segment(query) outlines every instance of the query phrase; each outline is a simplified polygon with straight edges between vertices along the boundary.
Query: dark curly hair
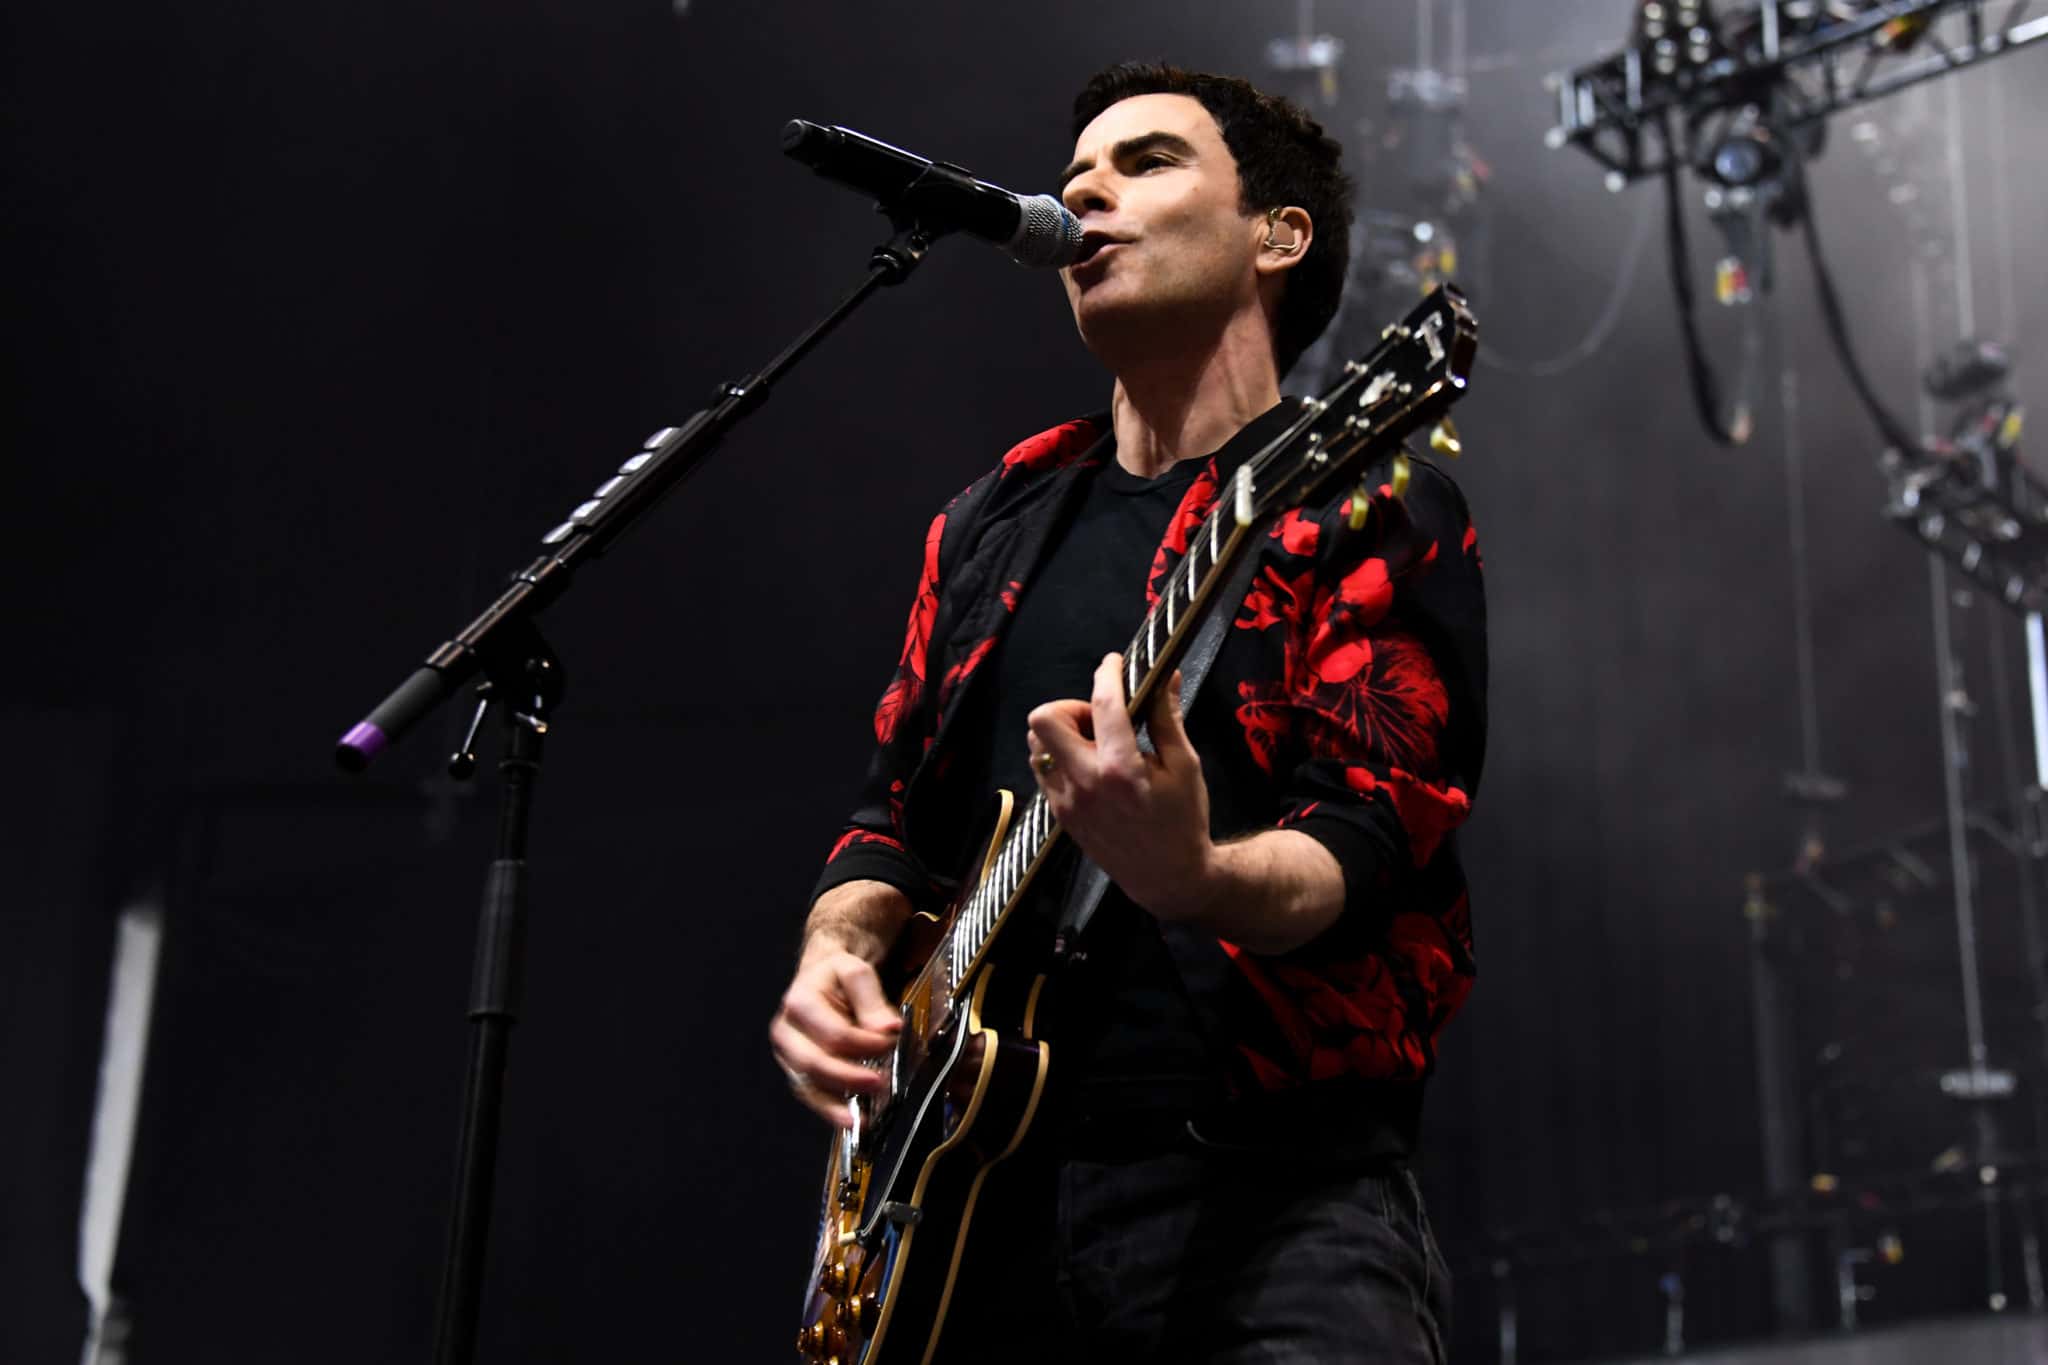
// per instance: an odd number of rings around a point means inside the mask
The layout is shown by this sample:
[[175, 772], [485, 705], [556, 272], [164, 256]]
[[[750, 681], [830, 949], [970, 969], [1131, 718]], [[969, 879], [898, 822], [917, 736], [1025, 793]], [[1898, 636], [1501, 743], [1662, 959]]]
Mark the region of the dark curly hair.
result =
[[1348, 271], [1351, 245], [1353, 183], [1340, 165], [1342, 149], [1306, 111], [1289, 100], [1263, 93], [1243, 79], [1190, 71], [1163, 63], [1124, 62], [1105, 69], [1090, 78], [1074, 101], [1072, 136], [1076, 136], [1105, 109], [1129, 97], [1160, 92], [1194, 97], [1210, 113], [1238, 166], [1240, 210], [1248, 215], [1291, 204], [1307, 210], [1315, 229], [1307, 255], [1287, 275], [1273, 327], [1277, 367], [1283, 376], [1329, 324], [1337, 310]]

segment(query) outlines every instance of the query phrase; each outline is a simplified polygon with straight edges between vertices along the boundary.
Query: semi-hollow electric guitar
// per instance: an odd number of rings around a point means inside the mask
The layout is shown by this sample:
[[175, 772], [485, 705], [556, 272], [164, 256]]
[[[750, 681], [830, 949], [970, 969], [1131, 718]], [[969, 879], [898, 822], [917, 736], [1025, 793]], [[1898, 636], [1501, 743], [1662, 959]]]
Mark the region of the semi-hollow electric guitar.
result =
[[[968, 887], [925, 937], [934, 945], [899, 993], [901, 1032], [893, 1054], [873, 1064], [887, 1072], [887, 1091], [849, 1099], [852, 1123], [832, 1144], [798, 1340], [800, 1356], [815, 1365], [922, 1365], [935, 1351], [979, 1194], [990, 1173], [1024, 1141], [1046, 1086], [1051, 1051], [1037, 1032], [1037, 1009], [1047, 963], [1039, 947], [1005, 954], [1004, 930], [1061, 834], [1041, 794], [1021, 803], [1002, 791], [992, 838]], [[1405, 488], [1407, 467], [1399, 442], [1426, 424], [1441, 422], [1434, 440], [1456, 453], [1444, 412], [1465, 390], [1476, 349], [1476, 325], [1460, 293], [1446, 285], [1430, 295], [1275, 439], [1241, 465], [1232, 485], [1197, 531], [1124, 655], [1128, 711], [1137, 719], [1167, 680], [1237, 557], [1253, 552], [1251, 529], [1274, 512], [1302, 505], [1391, 456], [1393, 489]], [[1362, 526], [1370, 500], [1363, 488], [1353, 503], [1353, 526]]]

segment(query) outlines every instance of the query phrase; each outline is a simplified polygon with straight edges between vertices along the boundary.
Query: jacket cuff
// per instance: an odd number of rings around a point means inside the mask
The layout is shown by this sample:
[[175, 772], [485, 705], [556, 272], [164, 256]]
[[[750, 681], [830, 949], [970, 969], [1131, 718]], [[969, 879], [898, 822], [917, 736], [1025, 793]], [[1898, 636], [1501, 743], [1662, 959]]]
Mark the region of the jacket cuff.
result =
[[934, 894], [921, 863], [910, 853], [889, 843], [877, 841], [850, 845], [828, 862], [814, 887], [811, 898], [812, 903], [829, 890], [851, 881], [867, 880], [885, 883], [903, 892], [919, 910], [929, 909]]
[[1337, 861], [1344, 880], [1345, 898], [1343, 917], [1357, 924], [1370, 924], [1375, 913], [1388, 905], [1385, 891], [1397, 877], [1397, 862], [1406, 860], [1367, 806], [1347, 807], [1321, 801], [1304, 817], [1284, 822], [1284, 827], [1307, 834], [1325, 847]]

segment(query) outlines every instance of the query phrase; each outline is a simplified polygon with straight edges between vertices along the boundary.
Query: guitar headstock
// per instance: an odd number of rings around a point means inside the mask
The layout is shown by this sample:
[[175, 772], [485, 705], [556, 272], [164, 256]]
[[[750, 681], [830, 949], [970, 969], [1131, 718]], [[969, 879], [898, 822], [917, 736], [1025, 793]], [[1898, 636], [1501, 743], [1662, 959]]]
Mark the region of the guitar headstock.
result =
[[[1344, 375], [1321, 396], [1305, 405], [1303, 416], [1259, 469], [1247, 471], [1252, 484], [1248, 499], [1258, 516], [1270, 510], [1308, 504], [1341, 478], [1389, 452], [1420, 427], [1441, 421], [1451, 405], [1464, 395], [1477, 348], [1477, 324], [1460, 291], [1448, 284], [1438, 287], [1398, 323], [1388, 328], [1370, 353], [1346, 364]], [[1457, 454], [1454, 434], [1436, 441], [1442, 453]]]

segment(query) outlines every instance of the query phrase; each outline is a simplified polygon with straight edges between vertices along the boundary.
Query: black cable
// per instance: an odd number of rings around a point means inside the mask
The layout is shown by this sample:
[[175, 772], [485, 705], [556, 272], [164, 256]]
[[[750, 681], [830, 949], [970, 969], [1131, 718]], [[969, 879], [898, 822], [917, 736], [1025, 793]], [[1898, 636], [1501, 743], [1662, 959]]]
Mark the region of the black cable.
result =
[[1729, 447], [1740, 443], [1721, 418], [1721, 403], [1718, 383], [1707, 358], [1698, 328], [1690, 252], [1681, 192], [1682, 164], [1677, 152], [1678, 145], [1667, 117], [1664, 127], [1666, 162], [1664, 176], [1667, 216], [1667, 260], [1680, 323], [1692, 393], [1703, 425], [1716, 443]]
[[1924, 443], [1909, 434], [1903, 424], [1885, 407], [1864, 372], [1853, 345], [1838, 294], [1819, 237], [1813, 211], [1812, 189], [1806, 182], [1806, 161], [1795, 137], [1778, 135], [1779, 142], [1788, 149], [1788, 167], [1797, 175], [1802, 235], [1805, 241], [1826, 331], [1854, 388], [1885, 441], [1904, 455], [1919, 454]]
[[[1815, 222], [1810, 188], [1806, 182], [1806, 158], [1796, 136], [1774, 130], [1774, 139], [1785, 150], [1787, 171], [1795, 179], [1788, 192], [1797, 195], [1798, 216], [1813, 273], [1824, 326], [1851, 384], [1885, 441], [1903, 453], [1917, 453], [1923, 446], [1882, 403], [1859, 361]], [[1682, 166], [1668, 118], [1664, 126], [1666, 149], [1665, 181], [1670, 269], [1694, 400], [1708, 433], [1721, 445], [1741, 444], [1722, 419], [1720, 390], [1699, 334], [1681, 184]], [[1760, 230], [1771, 231], [1767, 219]]]
[[1651, 235], [1654, 207], [1646, 203], [1639, 221], [1623, 251], [1612, 292], [1587, 332], [1577, 343], [1541, 361], [1528, 361], [1502, 355], [1497, 346], [1482, 347], [1477, 364], [1524, 378], [1556, 378], [1595, 356], [1614, 335], [1630, 296], [1640, 261]]

